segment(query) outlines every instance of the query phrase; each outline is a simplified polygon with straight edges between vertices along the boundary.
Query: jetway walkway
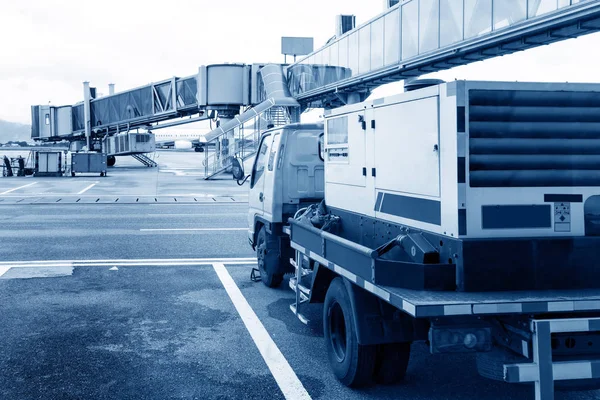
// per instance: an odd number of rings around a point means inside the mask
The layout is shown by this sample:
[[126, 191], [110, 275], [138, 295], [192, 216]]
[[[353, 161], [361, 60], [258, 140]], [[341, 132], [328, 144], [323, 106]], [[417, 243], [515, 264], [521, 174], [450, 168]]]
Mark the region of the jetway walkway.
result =
[[334, 107], [348, 102], [348, 93], [361, 93], [363, 98], [374, 88], [383, 84], [475, 62], [599, 31], [600, 27], [600, 1], [590, 0], [411, 0], [397, 5], [363, 25], [337, 38], [327, 45], [287, 68], [287, 78], [291, 94], [298, 102], [314, 107]]
[[383, 84], [413, 77], [600, 31], [600, 0], [405, 0], [365, 24], [338, 37], [298, 62], [288, 66], [268, 64], [220, 64], [200, 67], [197, 75], [181, 78], [175, 77], [134, 89], [89, 100], [89, 119], [86, 123], [86, 102], [70, 106], [56, 107], [44, 105], [32, 106], [32, 139], [46, 141], [81, 140], [86, 134], [97, 140], [136, 128], [153, 128], [153, 124], [184, 117], [191, 117], [182, 123], [198, 121], [217, 112], [221, 124], [205, 137], [206, 145], [217, 143], [218, 153], [205, 159], [206, 177], [228, 169], [231, 156], [243, 149], [243, 157], [253, 156], [259, 135], [267, 128], [260, 125], [252, 135], [240, 133], [250, 120], [265, 121], [275, 115], [285, 117], [271, 123], [274, 127], [286, 121], [299, 122], [301, 110], [317, 107], [330, 108], [365, 99], [374, 88]]

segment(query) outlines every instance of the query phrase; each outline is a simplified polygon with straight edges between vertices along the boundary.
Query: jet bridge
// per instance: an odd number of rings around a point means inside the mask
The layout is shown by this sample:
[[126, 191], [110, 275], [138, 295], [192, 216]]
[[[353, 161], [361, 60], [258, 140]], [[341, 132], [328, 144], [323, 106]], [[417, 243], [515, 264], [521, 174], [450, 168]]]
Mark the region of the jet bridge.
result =
[[325, 46], [287, 68], [287, 78], [291, 94], [298, 101], [311, 107], [322, 107], [329, 108], [364, 99], [372, 89], [383, 84], [475, 62], [591, 33], [600, 30], [600, 2], [596, 0], [404, 0], [363, 25], [332, 40]]
[[[298, 121], [300, 111], [310, 107], [330, 108], [364, 100], [374, 88], [383, 84], [413, 77], [600, 31], [600, 0], [403, 0], [363, 25], [337, 36], [322, 48], [290, 66], [225, 64], [200, 67], [198, 74], [182, 78], [175, 77], [134, 89], [95, 99], [95, 90], [84, 89], [85, 101], [70, 107], [32, 106], [32, 139], [44, 141], [68, 140], [72, 142], [91, 139], [99, 143], [107, 137], [139, 128], [161, 127], [160, 122], [187, 117], [181, 124], [210, 118], [216, 111], [221, 122], [206, 138], [206, 144], [217, 144], [217, 153], [204, 160], [207, 178], [227, 169], [232, 155], [239, 152], [239, 143], [246, 143], [244, 157], [251, 157], [256, 150], [256, 140], [262, 130], [279, 124]], [[251, 124], [251, 134], [245, 134], [244, 124]]]

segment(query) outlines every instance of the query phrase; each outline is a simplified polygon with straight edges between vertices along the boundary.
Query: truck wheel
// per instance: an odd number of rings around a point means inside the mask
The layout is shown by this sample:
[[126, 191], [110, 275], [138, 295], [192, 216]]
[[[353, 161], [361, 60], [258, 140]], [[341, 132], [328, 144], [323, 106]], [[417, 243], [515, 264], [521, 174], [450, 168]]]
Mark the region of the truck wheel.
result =
[[107, 166], [111, 167], [115, 165], [116, 163], [116, 157], [114, 156], [108, 156], [107, 159]]
[[376, 346], [372, 345], [365, 346], [358, 343], [352, 306], [342, 278], [337, 277], [333, 280], [327, 292], [324, 305], [323, 316], [324, 335], [330, 364], [337, 378], [346, 386], [355, 387], [365, 386], [372, 382], [376, 356]]
[[267, 248], [267, 233], [264, 225], [259, 232], [257, 239], [256, 251], [257, 253], [257, 262], [261, 276], [261, 280], [267, 287], [274, 288], [279, 286], [283, 279], [284, 274], [277, 272], [279, 268], [279, 257], [273, 254], [269, 254], [269, 250]]
[[406, 342], [404, 343], [393, 343], [378, 345], [377, 352], [374, 375], [374, 379], [377, 383], [384, 384], [392, 384], [397, 383], [403, 380], [405, 376], [409, 361], [411, 348], [411, 342]]

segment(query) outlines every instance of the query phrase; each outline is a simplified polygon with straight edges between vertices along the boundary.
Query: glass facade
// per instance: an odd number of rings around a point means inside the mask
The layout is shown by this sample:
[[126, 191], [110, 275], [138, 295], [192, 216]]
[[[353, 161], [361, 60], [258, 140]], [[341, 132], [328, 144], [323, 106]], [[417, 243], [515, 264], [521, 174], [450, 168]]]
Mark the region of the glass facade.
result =
[[371, 39], [370, 69], [375, 70], [380, 68], [384, 66], [384, 57], [385, 47], [384, 40], [385, 36], [384, 25], [384, 18], [381, 18], [371, 24], [371, 34], [370, 41]]
[[504, 1], [494, 1], [493, 7], [494, 25], [495, 30], [503, 28], [525, 20], [527, 17], [527, 0], [506, 0]]
[[419, 53], [426, 52], [437, 49], [439, 45], [439, 0], [420, 0], [419, 17]]
[[371, 62], [370, 58], [371, 54], [371, 29], [370, 25], [360, 29], [358, 37], [359, 37], [359, 45], [358, 49], [359, 57], [359, 66], [358, 70], [359, 74], [366, 73], [371, 70]]
[[402, 49], [402, 59], [406, 59], [414, 56], [418, 54], [419, 16], [419, 6], [418, 1], [414, 1], [404, 4], [401, 9], [402, 21], [401, 37]]
[[386, 15], [384, 19], [384, 38], [386, 38], [384, 45], [384, 65], [396, 64], [400, 59], [400, 44], [398, 40], [392, 40], [390, 39], [400, 37], [400, 10], [399, 8], [394, 11]]
[[440, 46], [445, 46], [463, 40], [463, 27], [464, 9], [462, 1], [450, 0], [440, 0]]
[[551, 12], [556, 10], [558, 6], [558, 0], [530, 0], [529, 3], [528, 17], [533, 17]]
[[384, 14], [366, 25], [351, 32], [288, 68], [287, 73], [292, 95], [296, 96], [303, 92], [334, 83], [358, 75], [384, 68], [457, 43], [505, 29], [528, 20], [586, 0], [411, 0], [390, 9]]
[[491, 32], [492, 28], [492, 0], [464, 0], [464, 30], [465, 38], [473, 38]]

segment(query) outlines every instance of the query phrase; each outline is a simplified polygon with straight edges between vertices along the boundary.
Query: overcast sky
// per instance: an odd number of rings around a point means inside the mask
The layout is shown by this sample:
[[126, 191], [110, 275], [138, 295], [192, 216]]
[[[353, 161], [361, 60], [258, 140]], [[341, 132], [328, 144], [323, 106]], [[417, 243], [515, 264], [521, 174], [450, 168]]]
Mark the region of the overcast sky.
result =
[[[82, 82], [87, 79], [102, 93], [108, 93], [107, 84], [113, 81], [119, 91], [171, 77], [194, 75], [200, 65], [227, 62], [283, 62], [280, 50], [280, 36], [313, 36], [318, 48], [334, 35], [336, 14], [355, 14], [360, 24], [383, 11], [383, 0], [258, 0], [254, 1], [232, 0], [173, 0], [169, 1], [111, 0], [96, 1], [70, 0], [0, 0], [0, 119], [30, 124], [30, 105], [51, 103], [55, 105], [72, 104], [82, 100]], [[442, 79], [461, 79], [599, 82], [600, 66], [598, 55], [600, 37], [596, 34], [435, 74]], [[392, 86], [377, 91], [374, 95], [388, 95], [397, 89]]]

